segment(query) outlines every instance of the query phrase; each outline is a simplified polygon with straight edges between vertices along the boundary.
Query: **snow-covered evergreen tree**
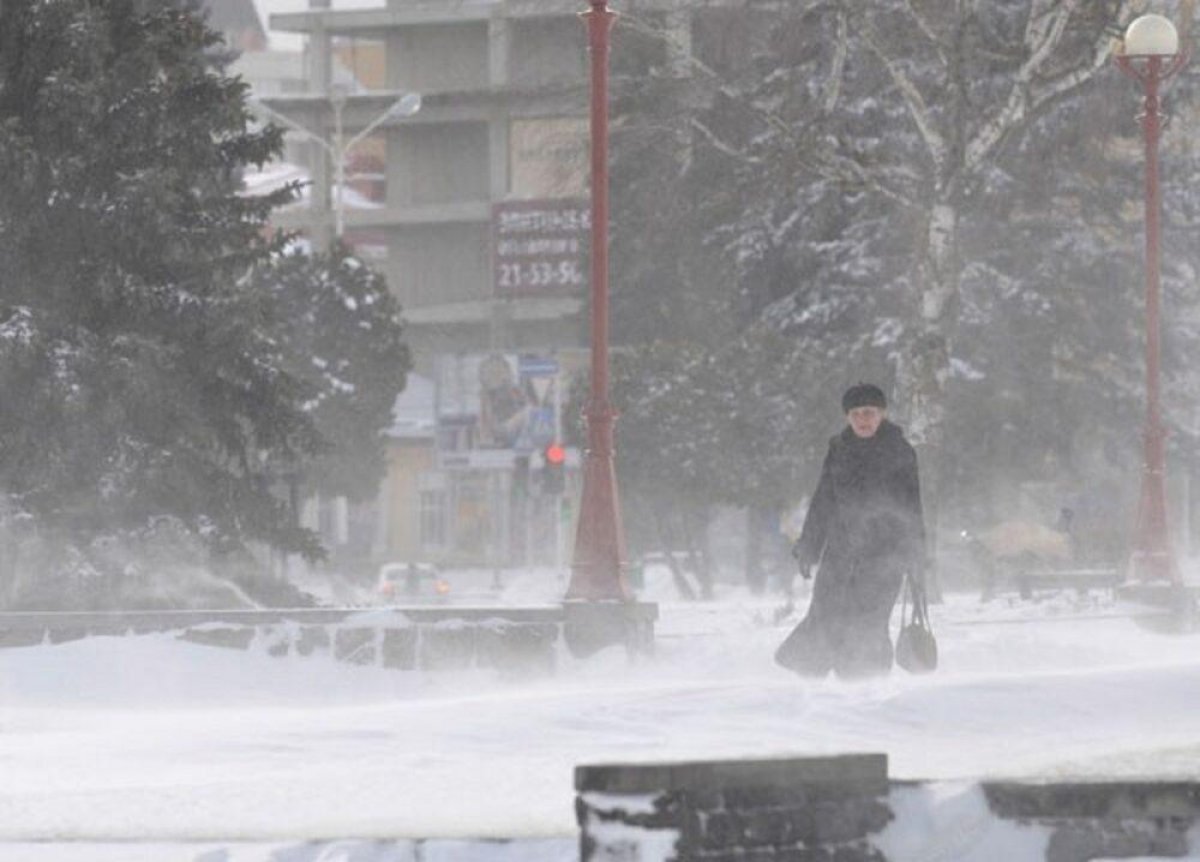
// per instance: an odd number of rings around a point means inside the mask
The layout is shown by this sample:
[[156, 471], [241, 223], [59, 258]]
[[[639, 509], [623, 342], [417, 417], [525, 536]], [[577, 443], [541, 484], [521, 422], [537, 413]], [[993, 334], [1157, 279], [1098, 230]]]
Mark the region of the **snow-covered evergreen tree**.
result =
[[375, 496], [385, 469], [379, 431], [389, 425], [396, 395], [403, 387], [406, 373], [411, 364], [408, 349], [402, 340], [399, 307], [382, 276], [353, 256], [347, 249], [339, 247], [329, 254], [287, 253], [255, 272], [253, 288], [274, 298], [275, 337], [283, 349], [287, 373], [306, 383], [311, 392], [304, 406], [329, 446], [319, 456], [300, 467], [294, 477], [303, 488], [327, 496], [343, 496], [359, 502]]
[[[391, 307], [379, 299], [380, 285], [338, 260], [303, 287], [286, 264], [281, 267], [284, 294], [261, 290], [251, 273], [279, 251], [282, 240], [265, 239], [267, 216], [291, 191], [255, 198], [240, 194], [241, 171], [272, 158], [281, 147], [278, 129], [253, 130], [245, 104], [246, 84], [222, 73], [224, 48], [193, 1], [112, 0], [108, 2], [12, 0], [0, 5], [0, 295], [0, 482], [9, 524], [30, 524], [46, 548], [69, 549], [76, 566], [101, 565], [100, 544], [139, 543], [158, 533], [192, 537], [216, 561], [235, 557], [252, 542], [314, 557], [321, 552], [314, 535], [299, 527], [281, 482], [328, 448], [327, 431], [346, 437], [346, 424], [309, 408], [315, 400], [333, 401], [328, 381], [297, 369], [295, 337], [306, 339], [331, 366], [362, 389], [372, 389], [363, 417], [377, 423], [381, 396], [358, 354], [400, 359]], [[350, 337], [355, 321], [346, 301], [376, 302], [382, 316], [363, 311], [356, 320], [387, 325]], [[300, 336], [291, 334], [292, 313], [307, 321]], [[402, 367], [395, 369], [393, 394], [404, 383]], [[10, 531], [5, 547], [11, 553], [18, 544]], [[300, 295], [315, 308], [297, 308]]]

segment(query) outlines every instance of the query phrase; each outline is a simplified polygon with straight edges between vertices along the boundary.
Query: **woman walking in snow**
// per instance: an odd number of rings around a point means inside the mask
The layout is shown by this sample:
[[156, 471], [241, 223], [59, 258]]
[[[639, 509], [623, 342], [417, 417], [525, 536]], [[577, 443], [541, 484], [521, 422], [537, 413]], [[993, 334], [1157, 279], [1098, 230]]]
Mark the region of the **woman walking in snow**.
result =
[[877, 386], [861, 383], [848, 389], [841, 400], [848, 427], [831, 439], [817, 487], [793, 552], [806, 579], [817, 573], [808, 614], [776, 652], [776, 662], [800, 674], [820, 677], [832, 670], [840, 677], [857, 677], [888, 673], [894, 659], [888, 623], [905, 576], [923, 561], [925, 543], [916, 454], [899, 427], [887, 420], [885, 395]]

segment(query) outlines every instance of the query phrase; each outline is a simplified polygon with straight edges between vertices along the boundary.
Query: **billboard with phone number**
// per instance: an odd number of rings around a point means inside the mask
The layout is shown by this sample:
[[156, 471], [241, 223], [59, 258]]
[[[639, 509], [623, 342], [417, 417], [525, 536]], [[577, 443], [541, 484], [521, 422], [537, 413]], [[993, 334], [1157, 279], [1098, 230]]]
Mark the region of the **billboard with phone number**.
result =
[[586, 285], [587, 240], [590, 234], [590, 206], [585, 199], [502, 201], [493, 206], [493, 259], [495, 296], [505, 297], [574, 295], [582, 292]]

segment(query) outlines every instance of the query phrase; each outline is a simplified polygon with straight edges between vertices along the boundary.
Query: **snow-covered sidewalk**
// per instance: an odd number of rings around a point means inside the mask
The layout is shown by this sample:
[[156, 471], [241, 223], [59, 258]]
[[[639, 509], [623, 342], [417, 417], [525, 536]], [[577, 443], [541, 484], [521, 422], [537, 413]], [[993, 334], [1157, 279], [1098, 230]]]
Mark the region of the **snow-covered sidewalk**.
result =
[[[581, 663], [564, 655], [553, 678], [509, 681], [484, 672], [425, 674], [201, 647], [165, 635], [107, 638], [0, 651], [0, 842], [174, 842], [281, 844], [309, 839], [368, 838], [553, 838], [537, 852], [558, 855], [575, 834], [573, 767], [580, 763], [886, 751], [892, 778], [1138, 776], [1200, 779], [1200, 636], [1165, 636], [1145, 631], [1105, 600], [979, 603], [975, 596], [955, 596], [933, 609], [943, 668], [922, 679], [899, 672], [884, 680], [857, 683], [805, 682], [772, 665], [771, 654], [797, 617], [773, 623], [774, 603], [734, 593], [711, 604], [662, 604], [656, 658], [632, 665], [618, 648]], [[268, 858], [234, 853], [212, 859]]]

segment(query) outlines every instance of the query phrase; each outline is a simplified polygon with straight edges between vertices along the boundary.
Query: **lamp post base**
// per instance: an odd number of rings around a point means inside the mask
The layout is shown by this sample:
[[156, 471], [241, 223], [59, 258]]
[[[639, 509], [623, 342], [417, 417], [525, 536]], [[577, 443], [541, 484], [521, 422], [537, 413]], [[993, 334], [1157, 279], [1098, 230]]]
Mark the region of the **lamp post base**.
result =
[[653, 655], [654, 646], [654, 625], [658, 615], [657, 603], [630, 601], [569, 601], [564, 601], [564, 640], [572, 655], [577, 658], [585, 658], [609, 646], [623, 644], [630, 658]]
[[590, 442], [583, 465], [583, 483], [571, 577], [564, 600], [627, 601], [633, 599], [625, 577], [625, 539], [620, 517], [613, 447], [613, 431], [616, 413], [609, 406], [592, 404], [586, 414]]
[[1140, 627], [1162, 634], [1185, 634], [1194, 633], [1200, 624], [1200, 613], [1197, 602], [1200, 589], [1180, 583], [1128, 583], [1118, 588], [1115, 595], [1120, 599], [1151, 608], [1154, 612], [1134, 617]]
[[1180, 582], [1179, 572], [1172, 554], [1167, 551], [1134, 551], [1129, 560], [1129, 580], [1140, 582], [1168, 582], [1175, 585]]
[[1181, 583], [1181, 574], [1175, 560], [1168, 525], [1165, 482], [1165, 434], [1157, 413], [1157, 397], [1151, 401], [1152, 409], [1147, 421], [1145, 464], [1132, 551], [1129, 562], [1129, 579], [1141, 582], [1158, 582], [1165, 581], [1175, 584]]

